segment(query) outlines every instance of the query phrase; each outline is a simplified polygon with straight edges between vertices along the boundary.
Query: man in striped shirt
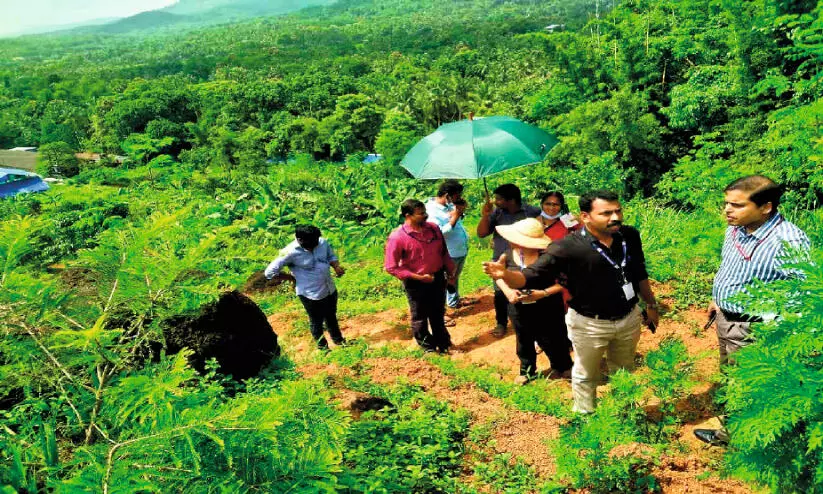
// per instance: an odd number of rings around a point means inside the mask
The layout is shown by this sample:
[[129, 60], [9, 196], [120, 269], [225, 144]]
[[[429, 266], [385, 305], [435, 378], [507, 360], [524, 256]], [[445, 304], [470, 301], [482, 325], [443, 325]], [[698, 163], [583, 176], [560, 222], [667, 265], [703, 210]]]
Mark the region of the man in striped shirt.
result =
[[750, 343], [749, 336], [749, 324], [762, 320], [759, 314], [753, 314], [731, 299], [742, 292], [756, 280], [766, 283], [794, 276], [798, 273], [783, 267], [798, 259], [788, 258], [792, 251], [799, 249], [807, 252], [810, 247], [809, 239], [804, 232], [783, 217], [778, 211], [782, 190], [775, 182], [765, 176], [753, 175], [736, 180], [725, 188], [725, 213], [728, 226], [722, 251], [722, 262], [714, 280], [712, 302], [709, 307], [709, 317], [716, 316], [721, 365], [728, 363], [729, 354]]
[[[810, 241], [805, 233], [777, 212], [783, 189], [765, 176], [751, 175], [734, 181], [724, 189], [725, 197], [724, 211], [728, 225], [722, 251], [722, 262], [714, 280], [711, 302], [708, 309], [709, 319], [715, 318], [721, 366], [730, 363], [730, 354], [751, 343], [750, 323], [763, 321], [762, 316], [734, 301], [736, 296], [746, 291], [748, 286], [756, 282], [768, 283], [776, 280], [787, 279], [801, 274], [785, 266], [799, 260], [795, 254], [807, 255], [810, 248]], [[725, 430], [696, 429], [695, 433], [701, 440], [714, 444], [725, 444], [729, 440]]]

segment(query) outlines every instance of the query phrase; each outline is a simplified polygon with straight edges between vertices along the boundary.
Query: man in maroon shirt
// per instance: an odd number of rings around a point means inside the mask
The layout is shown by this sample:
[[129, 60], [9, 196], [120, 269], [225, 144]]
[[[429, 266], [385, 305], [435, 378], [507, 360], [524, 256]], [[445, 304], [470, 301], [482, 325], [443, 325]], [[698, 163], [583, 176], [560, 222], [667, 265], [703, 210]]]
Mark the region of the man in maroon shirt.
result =
[[[451, 345], [450, 336], [445, 326], [445, 293], [447, 278], [453, 277], [455, 265], [448, 253], [445, 241], [437, 225], [426, 221], [428, 217], [423, 202], [413, 199], [408, 199], [401, 204], [401, 213], [404, 218], [404, 223], [389, 235], [386, 246], [385, 259], [385, 270], [403, 282], [410, 308], [412, 332], [417, 343], [427, 352], [438, 351], [445, 354]], [[427, 326], [431, 324], [431, 333]]]

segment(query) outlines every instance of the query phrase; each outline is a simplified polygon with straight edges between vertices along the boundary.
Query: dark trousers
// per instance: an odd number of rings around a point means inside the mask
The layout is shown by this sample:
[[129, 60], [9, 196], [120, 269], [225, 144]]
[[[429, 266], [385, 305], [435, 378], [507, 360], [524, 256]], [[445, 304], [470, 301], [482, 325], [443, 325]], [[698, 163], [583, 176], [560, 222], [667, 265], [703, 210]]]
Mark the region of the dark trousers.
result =
[[568, 339], [565, 321], [565, 310], [562, 294], [557, 294], [540, 300], [533, 304], [509, 304], [508, 313], [513, 325], [516, 337], [516, 352], [520, 362], [520, 374], [530, 376], [535, 375], [537, 371], [535, 341], [550, 359], [551, 368], [560, 373], [572, 368], [572, 362], [569, 351], [571, 344]]
[[338, 344], [344, 341], [339, 326], [336, 314], [337, 310], [338, 294], [336, 290], [335, 292], [324, 298], [319, 300], [313, 300], [303, 296], [298, 296], [309, 316], [310, 324], [310, 331], [319, 348], [328, 348], [328, 343], [324, 336], [323, 327], [324, 320], [331, 340]]
[[411, 328], [415, 339], [421, 347], [428, 350], [447, 349], [451, 346], [451, 338], [445, 326], [445, 306], [446, 286], [445, 277], [442, 272], [435, 275], [435, 280], [431, 283], [424, 283], [414, 280], [408, 279], [403, 282], [409, 304], [411, 319]]
[[510, 305], [506, 296], [495, 284], [494, 289], [494, 299], [495, 317], [497, 325], [500, 325], [506, 327], [508, 323], [508, 312]]

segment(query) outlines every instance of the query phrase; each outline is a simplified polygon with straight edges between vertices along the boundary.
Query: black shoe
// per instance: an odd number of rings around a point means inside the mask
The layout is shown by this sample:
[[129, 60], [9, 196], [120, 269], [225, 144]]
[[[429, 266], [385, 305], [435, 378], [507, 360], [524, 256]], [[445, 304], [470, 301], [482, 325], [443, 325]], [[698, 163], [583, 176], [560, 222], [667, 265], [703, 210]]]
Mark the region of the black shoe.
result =
[[700, 440], [712, 446], [727, 446], [729, 442], [728, 433], [722, 429], [694, 429], [694, 435]]
[[423, 347], [424, 353], [433, 353], [437, 352], [437, 348], [433, 347]]
[[334, 341], [335, 345], [338, 346], [344, 347], [349, 346], [349, 342], [345, 339], [342, 339], [338, 341]]
[[495, 330], [492, 330], [491, 334], [496, 337], [501, 338], [499, 337], [503, 337], [506, 335], [507, 329], [506, 325], [499, 324], [498, 323], [494, 329]]

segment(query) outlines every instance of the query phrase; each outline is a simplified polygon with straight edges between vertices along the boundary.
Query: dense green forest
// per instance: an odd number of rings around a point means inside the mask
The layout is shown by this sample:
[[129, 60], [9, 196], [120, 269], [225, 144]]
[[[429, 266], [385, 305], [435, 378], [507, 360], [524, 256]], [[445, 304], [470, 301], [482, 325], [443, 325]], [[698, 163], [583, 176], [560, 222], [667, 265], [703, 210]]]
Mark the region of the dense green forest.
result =
[[[369, 381], [364, 362], [370, 358], [422, 358], [422, 354], [390, 347], [370, 349], [363, 341], [325, 356], [285, 353], [254, 378], [235, 382], [214, 361], [196, 368], [166, 345], [169, 325], [243, 285], [287, 243], [298, 221], [317, 223], [351, 269], [339, 283], [343, 317], [403, 306], [402, 288], [381, 269], [383, 241], [397, 223], [400, 200], [431, 195], [434, 185], [413, 180], [397, 164], [411, 145], [443, 123], [477, 115], [512, 115], [554, 132], [561, 141], [542, 163], [493, 178], [518, 183], [531, 203], [542, 190], [559, 188], [572, 196], [597, 186], [621, 191], [629, 218], [642, 231], [652, 278], [672, 287], [667, 319], [708, 301], [724, 226], [718, 215], [724, 185], [743, 174], [764, 173], [787, 186], [782, 210], [820, 246], [823, 239], [823, 101], [823, 4], [811, 0], [553, 1], [521, 0], [342, 0], [286, 15], [198, 29], [169, 26], [118, 34], [82, 32], [0, 40], [0, 147], [39, 146], [41, 174], [67, 179], [47, 193], [0, 200], [0, 479], [2, 492], [472, 492], [657, 491], [656, 458], [676, 451], [675, 430], [686, 420], [676, 403], [689, 398], [692, 361], [681, 341], [668, 339], [646, 355], [643, 372], [616, 375], [598, 413], [587, 421], [573, 416], [567, 399], [549, 382], [520, 389], [500, 382], [493, 368], [457, 365], [446, 357], [424, 357], [458, 385], [469, 382], [516, 410], [552, 415], [563, 421], [558, 440], [545, 452], [558, 458], [556, 475], [539, 478], [516, 459], [482, 456], [483, 428], [472, 425], [464, 411], [447, 405], [411, 383], [382, 386]], [[785, 318], [762, 329], [761, 343], [741, 353], [741, 366], [716, 381], [736, 383], [735, 392], [714, 397], [727, 406], [738, 435], [709, 475], [736, 478], [778, 492], [823, 492], [823, 270], [823, 256], [816, 250], [807, 277], [758, 294]], [[334, 406], [333, 387], [376, 395], [396, 405], [393, 411], [369, 412], [359, 421]], [[465, 283], [470, 290], [487, 285], [477, 264], [489, 256], [488, 245], [475, 238]], [[267, 314], [295, 308], [288, 286], [254, 297]], [[297, 372], [306, 359], [352, 369], [342, 382]], [[654, 453], [611, 456], [613, 447], [640, 443]], [[483, 184], [467, 183], [468, 200], [478, 206]], [[101, 162], [77, 162], [76, 152], [102, 153]], [[365, 166], [361, 158], [374, 151], [384, 160]]]

